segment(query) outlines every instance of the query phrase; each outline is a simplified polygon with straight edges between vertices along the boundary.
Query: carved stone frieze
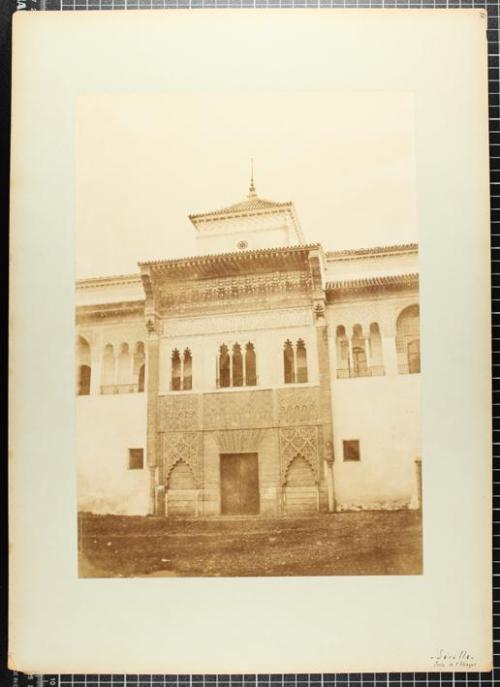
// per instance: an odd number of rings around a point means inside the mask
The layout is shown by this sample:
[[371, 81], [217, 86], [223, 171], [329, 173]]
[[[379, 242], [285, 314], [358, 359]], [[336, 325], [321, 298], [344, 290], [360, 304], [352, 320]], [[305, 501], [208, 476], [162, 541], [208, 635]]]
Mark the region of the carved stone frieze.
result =
[[166, 484], [170, 473], [177, 463], [183, 461], [191, 468], [195, 482], [198, 487], [202, 485], [202, 432], [188, 431], [186, 432], [168, 432], [163, 434], [163, 442], [162, 449], [163, 479]]
[[203, 395], [203, 424], [205, 429], [231, 429], [273, 426], [273, 398], [271, 390], [262, 390], [260, 391], [247, 391], [227, 393], [218, 393]]
[[319, 447], [318, 426], [298, 426], [292, 427], [280, 428], [279, 432], [280, 442], [280, 468], [282, 484], [286, 483], [286, 477], [289, 466], [296, 457], [300, 456], [308, 462], [312, 469], [317, 481], [319, 478]]
[[190, 430], [197, 429], [199, 424], [198, 409], [199, 397], [195, 395], [178, 396], [172, 395], [159, 398], [159, 431], [166, 432], [185, 429]]
[[279, 421], [280, 426], [312, 424], [318, 424], [320, 421], [320, 410], [319, 387], [295, 388], [277, 389]]
[[215, 303], [225, 303], [237, 300], [252, 300], [267, 294], [279, 294], [288, 295], [294, 293], [306, 294], [310, 292], [312, 285], [310, 273], [303, 270], [294, 270], [230, 276], [165, 285], [161, 291], [160, 300], [161, 307], [166, 309], [187, 310], [193, 307]]
[[172, 337], [181, 336], [204, 335], [211, 333], [239, 332], [263, 330], [272, 328], [300, 326], [310, 326], [312, 322], [312, 314], [310, 309], [302, 308], [292, 308], [288, 309], [279, 309], [255, 313], [231, 315], [219, 315], [207, 317], [185, 318], [173, 318], [163, 322], [162, 335]]

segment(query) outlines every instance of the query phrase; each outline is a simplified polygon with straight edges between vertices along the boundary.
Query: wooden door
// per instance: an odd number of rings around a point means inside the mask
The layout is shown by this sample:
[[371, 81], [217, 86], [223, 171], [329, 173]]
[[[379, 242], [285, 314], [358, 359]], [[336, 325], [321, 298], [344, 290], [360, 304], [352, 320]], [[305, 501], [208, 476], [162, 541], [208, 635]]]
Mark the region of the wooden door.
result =
[[259, 491], [258, 468], [258, 456], [254, 453], [242, 453], [240, 454], [221, 454], [220, 459], [221, 483], [221, 514], [259, 514]]

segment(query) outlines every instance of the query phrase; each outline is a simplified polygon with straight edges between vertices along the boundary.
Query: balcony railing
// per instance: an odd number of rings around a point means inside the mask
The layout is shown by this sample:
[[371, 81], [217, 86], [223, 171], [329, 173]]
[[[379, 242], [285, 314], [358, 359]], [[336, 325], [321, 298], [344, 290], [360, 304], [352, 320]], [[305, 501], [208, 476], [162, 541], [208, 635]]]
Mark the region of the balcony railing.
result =
[[337, 378], [340, 379], [383, 376], [385, 375], [385, 370], [384, 366], [372, 366], [355, 369], [337, 369]]
[[[252, 388], [259, 385], [259, 380], [257, 375], [252, 379], [248, 380], [238, 380], [235, 385], [234, 381], [230, 384], [225, 384], [221, 385], [220, 381], [217, 377], [216, 382], [216, 388], [219, 389], [233, 388], [244, 389], [248, 387]], [[251, 384], [248, 382], [252, 382]]]
[[101, 385], [100, 389], [102, 395], [113, 394], [123, 394], [143, 392], [143, 389], [139, 389], [139, 383], [134, 383], [132, 384], [123, 384]]

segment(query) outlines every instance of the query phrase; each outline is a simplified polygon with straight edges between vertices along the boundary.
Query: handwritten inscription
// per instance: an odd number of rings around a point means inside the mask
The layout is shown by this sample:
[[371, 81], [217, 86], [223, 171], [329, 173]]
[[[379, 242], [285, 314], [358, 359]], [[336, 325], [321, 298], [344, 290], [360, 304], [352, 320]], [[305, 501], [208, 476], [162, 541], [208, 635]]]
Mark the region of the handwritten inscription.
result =
[[433, 662], [435, 667], [439, 669], [458, 669], [462, 668], [466, 669], [473, 668], [477, 665], [476, 659], [469, 651], [462, 649], [454, 651], [445, 651], [444, 649], [440, 649], [436, 654], [430, 657]]

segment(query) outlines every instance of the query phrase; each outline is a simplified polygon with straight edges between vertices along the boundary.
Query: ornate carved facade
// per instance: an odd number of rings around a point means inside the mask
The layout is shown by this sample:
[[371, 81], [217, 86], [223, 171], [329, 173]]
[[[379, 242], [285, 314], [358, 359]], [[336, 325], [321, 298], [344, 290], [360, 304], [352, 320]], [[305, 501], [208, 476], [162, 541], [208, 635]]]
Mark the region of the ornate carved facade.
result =
[[[129, 448], [136, 458], [142, 447], [144, 458], [142, 470], [128, 474], [131, 499], [117, 511], [189, 516], [231, 513], [235, 503], [252, 503], [252, 513], [284, 514], [341, 510], [348, 504], [409, 503], [414, 499], [414, 462], [419, 453], [419, 435], [413, 426], [418, 416], [418, 375], [420, 371], [417, 248], [411, 245], [325, 253], [319, 244], [306, 245], [292, 204], [260, 200], [252, 189], [247, 200], [230, 207], [190, 218], [197, 232], [200, 256], [139, 264], [140, 275], [86, 280], [79, 284], [80, 304], [77, 310], [77, 391], [81, 403], [98, 396], [99, 404], [87, 406], [83, 418], [95, 418], [87, 433], [96, 432], [95, 456], [112, 435], [117, 443], [109, 449], [120, 471]], [[85, 483], [98, 482], [104, 456]], [[249, 499], [245, 487], [258, 490]], [[113, 478], [99, 489], [113, 488]], [[242, 498], [224, 499], [231, 492]], [[93, 452], [85, 445], [84, 456]], [[99, 427], [114, 427], [107, 433]]]

